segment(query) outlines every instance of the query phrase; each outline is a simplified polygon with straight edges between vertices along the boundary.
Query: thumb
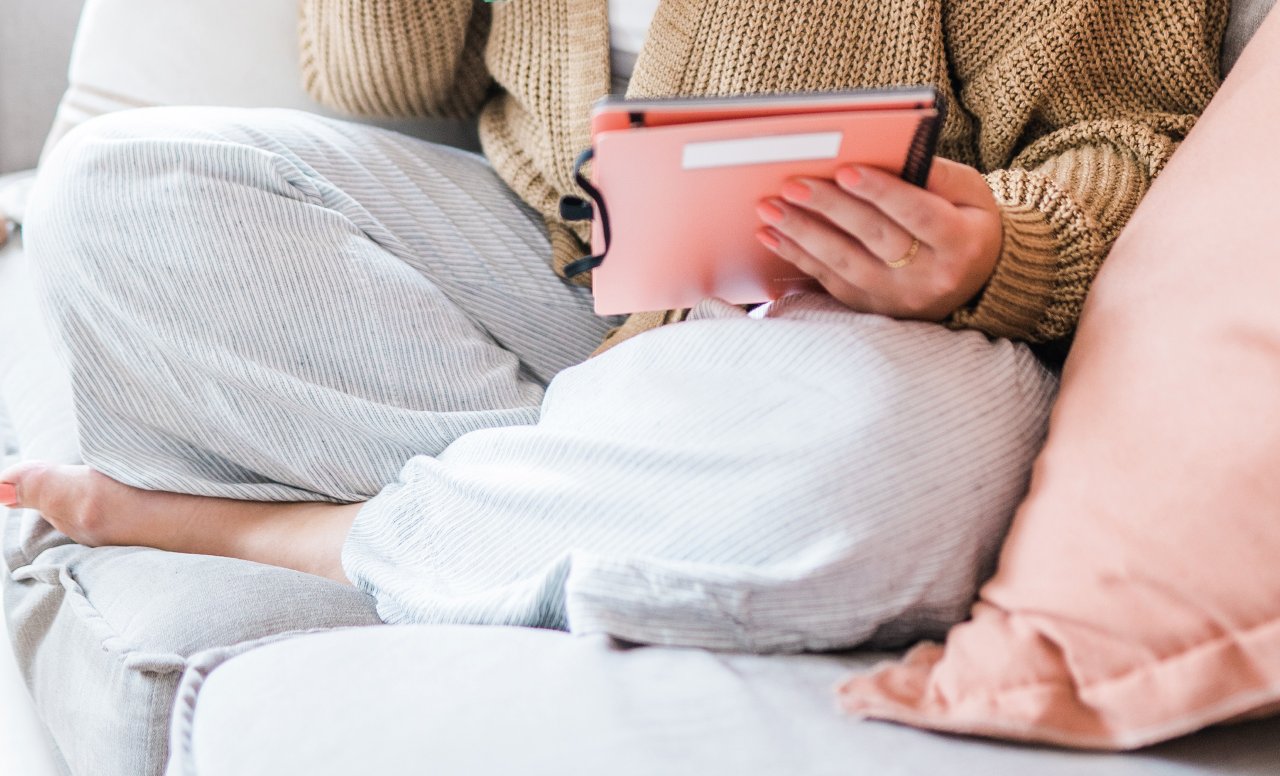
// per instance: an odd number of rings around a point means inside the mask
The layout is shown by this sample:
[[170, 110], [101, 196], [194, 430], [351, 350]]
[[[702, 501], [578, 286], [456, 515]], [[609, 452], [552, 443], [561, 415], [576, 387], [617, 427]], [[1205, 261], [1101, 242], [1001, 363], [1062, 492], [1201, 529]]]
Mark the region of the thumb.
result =
[[965, 206], [991, 210], [996, 208], [995, 198], [984, 176], [974, 167], [943, 158], [935, 158], [926, 186], [927, 190], [958, 206]]

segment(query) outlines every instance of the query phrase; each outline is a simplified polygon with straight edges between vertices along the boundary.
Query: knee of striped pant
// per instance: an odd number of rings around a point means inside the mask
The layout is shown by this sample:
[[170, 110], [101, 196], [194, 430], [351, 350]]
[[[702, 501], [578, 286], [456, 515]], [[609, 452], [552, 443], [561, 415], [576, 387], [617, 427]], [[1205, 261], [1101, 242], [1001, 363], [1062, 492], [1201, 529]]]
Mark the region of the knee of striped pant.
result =
[[42, 161], [39, 175], [27, 204], [23, 241], [40, 289], [50, 298], [55, 317], [59, 317], [73, 287], [99, 284], [95, 281], [103, 272], [116, 273], [107, 265], [117, 259], [105, 247], [124, 243], [124, 237], [137, 229], [122, 217], [131, 208], [120, 196], [120, 187], [134, 174], [128, 122], [113, 113], [87, 122], [64, 136]]
[[110, 114], [90, 120], [63, 137], [42, 162], [37, 182], [30, 195], [24, 232], [26, 246], [38, 274], [55, 286], [78, 279], [91, 282], [104, 277], [118, 277], [131, 271], [129, 258], [143, 251], [129, 247], [164, 231], [166, 211], [173, 212], [172, 202], [183, 194], [176, 178], [161, 182], [155, 177], [156, 155], [163, 146], [176, 163], [182, 154], [173, 141], [179, 137], [162, 111], [140, 110]]
[[320, 197], [307, 171], [285, 155], [261, 146], [267, 142], [254, 136], [251, 112], [229, 109], [161, 108], [126, 111], [95, 118], [66, 135], [46, 158], [29, 202], [24, 235], [36, 270], [53, 296], [62, 288], [90, 288], [107, 295], [112, 288], [168, 271], [181, 271], [193, 256], [203, 256], [210, 245], [229, 240], [229, 233], [249, 223], [264, 210], [261, 202], [282, 199], [318, 205]]

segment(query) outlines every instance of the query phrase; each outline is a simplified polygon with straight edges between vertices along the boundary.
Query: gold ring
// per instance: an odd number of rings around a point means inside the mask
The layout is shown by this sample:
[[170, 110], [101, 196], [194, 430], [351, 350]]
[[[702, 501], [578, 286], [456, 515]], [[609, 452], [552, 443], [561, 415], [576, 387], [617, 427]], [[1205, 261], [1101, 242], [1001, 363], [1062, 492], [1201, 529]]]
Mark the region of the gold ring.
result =
[[886, 262], [887, 266], [892, 269], [896, 269], [904, 267], [911, 263], [917, 254], [920, 247], [920, 240], [916, 238], [907, 252], [899, 259], [895, 261]]

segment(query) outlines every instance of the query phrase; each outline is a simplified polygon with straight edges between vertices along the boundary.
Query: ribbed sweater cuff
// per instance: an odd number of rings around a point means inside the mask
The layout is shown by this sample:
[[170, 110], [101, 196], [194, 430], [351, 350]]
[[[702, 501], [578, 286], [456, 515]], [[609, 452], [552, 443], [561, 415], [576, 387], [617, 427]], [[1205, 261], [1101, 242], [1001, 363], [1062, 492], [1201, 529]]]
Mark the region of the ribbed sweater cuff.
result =
[[1063, 337], [1073, 329], [1091, 276], [1076, 278], [1071, 268], [1086, 266], [1100, 249], [1085, 217], [1066, 194], [1046, 177], [1023, 171], [999, 171], [987, 177], [1001, 207], [1004, 233], [1002, 251], [991, 280], [977, 298], [953, 314], [948, 323], [956, 327], [978, 329], [992, 336], [1030, 342], [1042, 342]]

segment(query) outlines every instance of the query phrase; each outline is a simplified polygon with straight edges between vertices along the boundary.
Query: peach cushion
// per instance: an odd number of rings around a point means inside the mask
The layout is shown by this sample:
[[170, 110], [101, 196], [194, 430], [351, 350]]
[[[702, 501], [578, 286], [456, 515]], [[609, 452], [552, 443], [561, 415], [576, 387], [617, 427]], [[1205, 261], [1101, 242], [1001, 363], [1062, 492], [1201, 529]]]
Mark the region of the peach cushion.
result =
[[944, 647], [924, 644], [896, 663], [850, 680], [841, 689], [842, 704], [856, 714], [946, 731], [1104, 749], [1136, 748], [1243, 715], [1263, 713], [1280, 701], [1280, 186], [1280, 90], [1280, 11], [1274, 11], [1201, 121], [1170, 163], [1127, 228], [1094, 286], [1065, 372], [1048, 439], [992, 580], [984, 588], [971, 620], [953, 629]]

